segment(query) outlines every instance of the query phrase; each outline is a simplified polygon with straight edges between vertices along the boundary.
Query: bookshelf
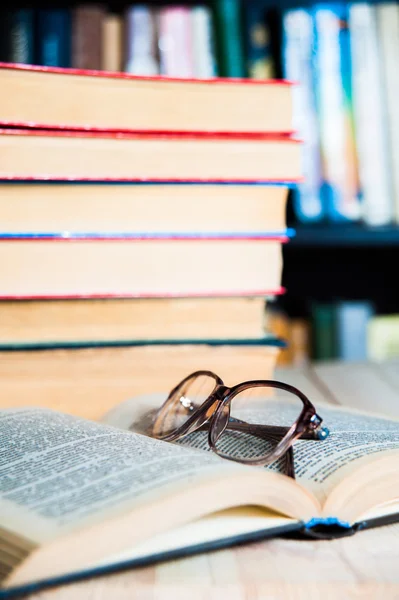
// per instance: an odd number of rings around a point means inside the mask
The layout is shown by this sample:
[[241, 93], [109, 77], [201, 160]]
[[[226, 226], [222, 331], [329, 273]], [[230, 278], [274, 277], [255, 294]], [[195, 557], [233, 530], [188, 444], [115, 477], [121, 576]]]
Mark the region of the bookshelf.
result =
[[295, 228], [296, 234], [292, 239], [290, 243], [291, 248], [307, 248], [312, 249], [317, 248], [321, 249], [326, 248], [354, 248], [358, 247], [365, 248], [387, 247], [399, 249], [399, 227], [394, 225], [375, 227], [357, 223], [351, 224], [322, 224], [310, 225], [298, 224], [297, 222], [291, 225]]

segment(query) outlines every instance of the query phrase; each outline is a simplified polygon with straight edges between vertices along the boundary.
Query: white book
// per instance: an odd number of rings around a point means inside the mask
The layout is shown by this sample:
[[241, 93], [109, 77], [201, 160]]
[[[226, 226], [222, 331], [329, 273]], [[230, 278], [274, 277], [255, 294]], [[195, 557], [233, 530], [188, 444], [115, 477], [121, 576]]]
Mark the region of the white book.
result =
[[366, 223], [375, 226], [388, 224], [393, 218], [393, 204], [389, 166], [386, 114], [383, 94], [381, 65], [377, 29], [376, 7], [365, 3], [351, 5], [349, 11], [349, 23], [351, 35], [353, 92], [355, 120], [355, 134], [358, 154], [360, 179], [363, 192], [363, 218]]
[[156, 37], [155, 16], [151, 8], [145, 5], [136, 5], [128, 8], [126, 12], [125, 24], [126, 30], [125, 37], [126, 41], [125, 64], [125, 71], [136, 75], [151, 76], [159, 75], [159, 66], [156, 54], [156, 47], [157, 41]]
[[389, 163], [392, 182], [392, 187], [394, 210], [394, 221], [399, 224], [399, 112], [398, 108], [399, 88], [399, 70], [398, 66], [399, 54], [399, 6], [395, 3], [386, 3], [376, 4], [376, 10], [378, 30], [378, 38], [381, 57], [381, 65], [383, 76], [383, 91], [385, 98], [385, 107], [387, 118], [387, 126], [389, 157]]
[[211, 78], [216, 76], [215, 51], [214, 46], [212, 20], [212, 15], [210, 9], [205, 6], [196, 6], [190, 11], [191, 22], [193, 53], [193, 62], [194, 76], [198, 78]]
[[313, 52], [314, 44], [313, 21], [311, 13], [305, 9], [288, 10], [283, 16], [284, 44], [284, 63], [285, 77], [297, 83], [292, 89], [294, 113], [294, 129], [303, 142], [302, 151], [302, 167], [305, 181], [296, 187], [294, 200], [296, 214], [299, 220], [306, 222], [320, 220], [323, 215], [323, 208], [320, 194], [321, 178], [321, 166], [320, 143], [313, 68]]

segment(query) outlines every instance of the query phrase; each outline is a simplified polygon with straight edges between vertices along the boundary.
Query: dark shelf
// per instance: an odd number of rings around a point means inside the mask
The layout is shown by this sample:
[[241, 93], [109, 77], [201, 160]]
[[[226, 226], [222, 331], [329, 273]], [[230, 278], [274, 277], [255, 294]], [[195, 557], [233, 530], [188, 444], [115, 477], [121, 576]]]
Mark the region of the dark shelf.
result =
[[296, 234], [290, 241], [288, 247], [299, 247], [303, 248], [310, 247], [380, 247], [399, 246], [399, 226], [390, 226], [372, 227], [360, 224], [338, 224], [309, 225], [297, 224], [291, 226], [296, 230]]

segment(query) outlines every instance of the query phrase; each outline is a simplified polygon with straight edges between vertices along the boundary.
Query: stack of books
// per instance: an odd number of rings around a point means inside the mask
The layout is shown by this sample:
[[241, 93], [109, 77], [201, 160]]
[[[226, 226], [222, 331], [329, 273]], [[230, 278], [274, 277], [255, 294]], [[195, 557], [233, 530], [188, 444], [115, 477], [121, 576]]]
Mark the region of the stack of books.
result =
[[[271, 378], [281, 341], [264, 333], [264, 299], [281, 293], [282, 247], [292, 233], [286, 228], [285, 207], [289, 186], [301, 178], [300, 145], [292, 136], [291, 85], [286, 81], [193, 80], [158, 78], [1, 64], [0, 86], [9, 92], [0, 97], [0, 239], [0, 342], [2, 350], [26, 350], [24, 361], [35, 361], [35, 351], [61, 349], [67, 368], [75, 362], [103, 375], [119, 361], [130, 374], [130, 394], [168, 389], [189, 372], [198, 369], [214, 369], [231, 384], [238, 379]], [[110, 405], [125, 397], [108, 398]]]

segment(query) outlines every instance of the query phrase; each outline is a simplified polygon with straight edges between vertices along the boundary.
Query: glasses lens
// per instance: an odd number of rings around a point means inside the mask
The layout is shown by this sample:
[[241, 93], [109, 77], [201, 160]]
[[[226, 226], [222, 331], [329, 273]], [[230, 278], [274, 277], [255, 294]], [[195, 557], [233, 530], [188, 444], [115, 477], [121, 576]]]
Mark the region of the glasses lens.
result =
[[[178, 386], [159, 412], [154, 424], [154, 434], [159, 436], [168, 435], [184, 425], [196, 412], [213, 392], [217, 384], [216, 380], [211, 375], [195, 375], [185, 380]], [[204, 421], [206, 420], [206, 416], [211, 416], [206, 414]]]
[[[303, 403], [295, 394], [281, 390], [268, 387], [258, 387], [247, 389], [234, 396], [229, 404], [230, 412], [226, 409], [218, 417], [215, 424], [216, 430], [220, 434], [216, 442], [217, 450], [230, 458], [237, 460], [248, 460], [269, 459], [279, 443], [286, 437], [289, 430], [299, 417], [303, 407]], [[280, 470], [281, 464], [275, 464], [274, 467]]]

